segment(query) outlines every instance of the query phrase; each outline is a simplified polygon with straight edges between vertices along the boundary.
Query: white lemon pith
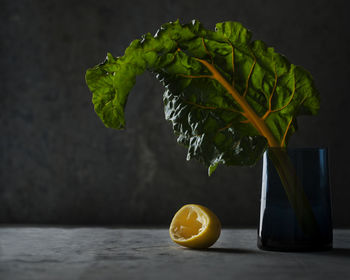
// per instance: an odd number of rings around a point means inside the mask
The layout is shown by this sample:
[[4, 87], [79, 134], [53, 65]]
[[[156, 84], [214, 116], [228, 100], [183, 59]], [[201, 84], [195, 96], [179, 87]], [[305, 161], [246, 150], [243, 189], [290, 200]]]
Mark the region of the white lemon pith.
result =
[[215, 214], [210, 210], [204, 206], [193, 204], [189, 204], [182, 207], [175, 215], [172, 220], [169, 231], [171, 239], [175, 242], [183, 246], [191, 248], [200, 249], [204, 249], [209, 247], [216, 242], [220, 235], [221, 229], [221, 225], [219, 220]]

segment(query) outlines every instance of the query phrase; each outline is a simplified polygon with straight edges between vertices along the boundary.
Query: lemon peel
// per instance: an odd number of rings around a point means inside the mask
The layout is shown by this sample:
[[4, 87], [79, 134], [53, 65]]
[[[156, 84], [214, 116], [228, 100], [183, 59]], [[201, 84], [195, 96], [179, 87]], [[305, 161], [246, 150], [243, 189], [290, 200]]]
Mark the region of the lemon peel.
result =
[[179, 209], [174, 216], [170, 225], [169, 232], [171, 239], [178, 244], [189, 248], [198, 249], [206, 249], [213, 245], [219, 238], [221, 231], [221, 224], [217, 216], [208, 208], [197, 204], [187, 204]]

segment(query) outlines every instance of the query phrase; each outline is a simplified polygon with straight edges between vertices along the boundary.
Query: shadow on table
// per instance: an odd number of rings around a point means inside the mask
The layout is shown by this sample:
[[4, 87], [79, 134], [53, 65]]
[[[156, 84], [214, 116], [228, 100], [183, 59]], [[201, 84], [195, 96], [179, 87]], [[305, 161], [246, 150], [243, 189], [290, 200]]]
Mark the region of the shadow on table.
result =
[[[261, 252], [265, 252], [263, 251], [250, 249], [236, 248], [217, 248], [213, 247], [215, 248], [210, 248], [203, 250], [210, 253], [211, 252], [221, 253], [242, 254], [246, 254], [253, 253], [255, 254]], [[322, 255], [327, 256], [331, 256], [345, 258], [350, 258], [350, 248], [333, 248], [333, 249], [329, 251], [319, 252], [309, 252], [312, 254]], [[293, 253], [298, 253], [296, 252], [290, 252]], [[308, 253], [306, 252], [300, 252], [303, 253]]]
[[332, 250], [320, 253], [322, 254], [322, 255], [338, 257], [346, 258], [350, 258], [350, 248], [333, 248]]
[[213, 247], [215, 248], [209, 248], [204, 251], [210, 252], [223, 253], [240, 254], [253, 253], [257, 253], [257, 251], [256, 250], [252, 250], [240, 248], [217, 248]]

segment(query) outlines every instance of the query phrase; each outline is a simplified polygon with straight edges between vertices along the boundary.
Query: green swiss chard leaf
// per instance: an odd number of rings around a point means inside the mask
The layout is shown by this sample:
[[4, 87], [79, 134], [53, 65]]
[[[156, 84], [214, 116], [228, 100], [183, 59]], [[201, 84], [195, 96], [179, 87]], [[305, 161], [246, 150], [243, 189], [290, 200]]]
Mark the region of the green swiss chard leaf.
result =
[[162, 26], [154, 36], [148, 33], [139, 40], [133, 41], [122, 57], [114, 57], [109, 53], [103, 63], [87, 70], [86, 82], [93, 95], [93, 101], [96, 112], [107, 127], [121, 129], [125, 127], [124, 110], [128, 96], [135, 82], [136, 76], [147, 70], [152, 72], [165, 87], [164, 97], [165, 118], [172, 122], [178, 142], [188, 147], [187, 159], [196, 158], [209, 167], [209, 175], [213, 172], [219, 164], [234, 165], [252, 165], [259, 159], [267, 146], [276, 147], [285, 147], [290, 136], [296, 129], [296, 117], [301, 114], [316, 114], [319, 108], [319, 96], [309, 73], [301, 67], [293, 65], [283, 56], [275, 52], [273, 48], [267, 46], [261, 41], [252, 41], [250, 32], [238, 22], [217, 23], [215, 31], [206, 30], [198, 21], [183, 25], [177, 21]]

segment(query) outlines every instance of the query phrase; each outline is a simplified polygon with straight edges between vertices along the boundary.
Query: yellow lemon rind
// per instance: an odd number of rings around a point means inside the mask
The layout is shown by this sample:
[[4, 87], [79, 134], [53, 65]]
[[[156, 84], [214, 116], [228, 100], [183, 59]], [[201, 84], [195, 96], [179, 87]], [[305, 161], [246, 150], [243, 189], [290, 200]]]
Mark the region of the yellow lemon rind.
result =
[[[214, 244], [218, 239], [220, 235], [221, 231], [221, 224], [219, 220], [215, 214], [208, 208], [201, 205], [195, 204], [187, 204], [180, 208], [173, 218], [169, 231], [170, 236], [173, 241], [178, 244], [189, 248], [198, 249], [204, 249], [208, 248]], [[178, 214], [182, 212], [186, 207], [190, 207], [198, 213], [198, 210], [201, 211], [201, 215], [205, 215], [207, 223], [204, 229], [197, 234], [187, 239], [180, 239], [174, 236], [172, 229], [172, 225]]]

